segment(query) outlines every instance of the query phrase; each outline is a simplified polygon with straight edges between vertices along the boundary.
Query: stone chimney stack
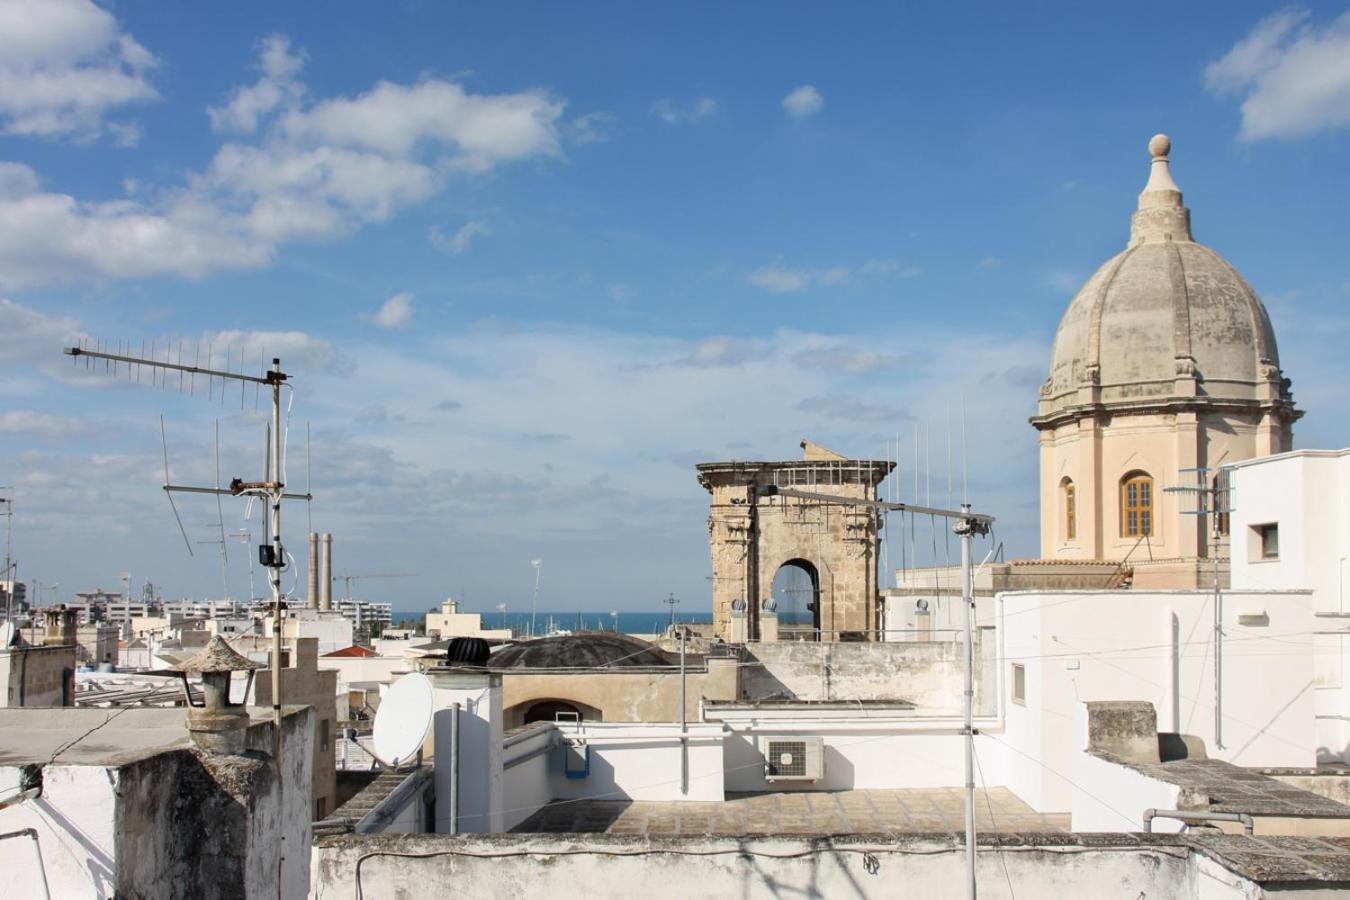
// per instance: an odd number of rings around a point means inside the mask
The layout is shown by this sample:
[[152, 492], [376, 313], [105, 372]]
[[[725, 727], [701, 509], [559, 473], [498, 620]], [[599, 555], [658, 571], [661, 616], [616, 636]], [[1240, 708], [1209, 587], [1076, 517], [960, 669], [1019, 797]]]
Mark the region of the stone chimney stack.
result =
[[332, 611], [332, 561], [331, 557], [332, 537], [331, 533], [325, 533], [320, 536], [321, 545], [319, 581], [319, 609], [325, 611]]
[[68, 646], [77, 644], [78, 611], [67, 608], [64, 603], [59, 606], [45, 611], [45, 629], [43, 643], [49, 646]]
[[309, 536], [307, 597], [307, 607], [312, 608], [317, 608], [319, 604], [319, 534], [311, 532]]

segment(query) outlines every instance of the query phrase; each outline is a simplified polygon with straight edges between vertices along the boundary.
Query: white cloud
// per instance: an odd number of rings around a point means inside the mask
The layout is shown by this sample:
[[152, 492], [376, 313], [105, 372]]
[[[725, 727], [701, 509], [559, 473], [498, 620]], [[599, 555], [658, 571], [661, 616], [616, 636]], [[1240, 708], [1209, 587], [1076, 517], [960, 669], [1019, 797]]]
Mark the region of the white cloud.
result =
[[686, 124], [698, 122], [715, 114], [718, 109], [718, 101], [707, 97], [702, 97], [683, 104], [667, 99], [660, 99], [654, 102], [651, 109], [653, 114], [668, 124]]
[[259, 80], [250, 86], [236, 88], [229, 102], [221, 107], [208, 108], [208, 113], [213, 129], [220, 131], [228, 130], [251, 134], [256, 130], [261, 119], [279, 108], [295, 108], [305, 94], [305, 87], [296, 79], [306, 60], [304, 52], [292, 53], [288, 37], [276, 33], [259, 41], [260, 58], [258, 66], [261, 72]]
[[35, 170], [16, 163], [0, 163], [0, 287], [23, 287], [84, 277], [204, 276], [214, 271], [255, 268], [269, 264], [284, 242], [337, 240], [446, 190], [456, 178], [485, 172], [500, 164], [559, 154], [558, 123], [564, 104], [536, 91], [511, 94], [472, 94], [456, 83], [430, 79], [408, 86], [382, 82], [363, 94], [309, 102], [305, 88], [294, 80], [304, 57], [279, 36], [266, 39], [260, 47], [262, 79], [211, 112], [216, 127], [258, 135], [255, 141], [224, 143], [204, 171], [190, 174], [183, 187], [159, 190], [140, 189], [134, 198], [96, 202], [42, 189]]
[[0, 342], [0, 363], [27, 362], [45, 359], [55, 359], [64, 344], [73, 340], [79, 336], [78, 323], [72, 319], [60, 316], [49, 316], [7, 299], [0, 298], [0, 335], [5, 336]]
[[233, 358], [236, 367], [241, 353], [244, 357], [246, 368], [268, 368], [273, 358], [280, 358], [284, 371], [292, 374], [296, 372], [342, 376], [352, 374], [358, 363], [326, 340], [303, 331], [225, 330], [204, 333], [199, 341], [203, 354], [209, 346], [216, 360]]
[[0, 131], [10, 134], [49, 137], [94, 137], [102, 131], [104, 114], [115, 108], [158, 98], [158, 93], [145, 76], [156, 64], [155, 58], [130, 35], [123, 32], [112, 14], [88, 0], [3, 0], [0, 4]]
[[429, 232], [429, 241], [435, 248], [452, 255], [459, 255], [465, 252], [476, 237], [491, 234], [485, 222], [478, 221], [469, 221], [458, 229], [451, 235], [447, 235], [434, 225]]
[[917, 363], [919, 358], [911, 354], [889, 354], [866, 349], [862, 346], [837, 343], [800, 350], [791, 356], [792, 361], [800, 366], [835, 371], [857, 376], [865, 376]]
[[456, 83], [431, 79], [410, 86], [381, 81], [365, 93], [353, 98], [335, 98], [319, 102], [308, 110], [285, 113], [279, 124], [280, 136], [288, 142], [306, 146], [341, 147], [394, 159], [411, 159], [424, 150], [439, 168], [484, 172], [503, 162], [559, 154], [557, 123], [565, 104], [537, 91], [500, 95], [473, 95]]
[[922, 273], [918, 266], [903, 265], [893, 260], [870, 259], [855, 268], [848, 266], [835, 266], [823, 268], [807, 268], [770, 265], [751, 271], [747, 276], [747, 281], [753, 286], [774, 293], [790, 293], [804, 291], [811, 287], [834, 286], [849, 283], [855, 275], [912, 278]]
[[819, 113], [824, 107], [824, 98], [813, 85], [803, 85], [794, 89], [783, 98], [782, 106], [789, 115], [799, 119], [808, 117]]
[[0, 413], [0, 435], [30, 435], [44, 437], [57, 437], [73, 435], [81, 429], [81, 422], [73, 418], [26, 410], [12, 410]]
[[608, 141], [617, 125], [617, 118], [611, 114], [603, 112], [594, 112], [579, 116], [571, 121], [568, 125], [569, 138], [575, 143], [583, 145]]
[[777, 266], [766, 266], [751, 272], [747, 277], [750, 284], [761, 289], [776, 293], [801, 292], [811, 285], [812, 279], [811, 273], [805, 270], [784, 268]]
[[1218, 95], [1242, 95], [1240, 137], [1249, 141], [1270, 138], [1295, 138], [1350, 124], [1350, 11], [1323, 26], [1309, 24], [1307, 10], [1287, 9], [1262, 20], [1222, 57], [1205, 68], [1205, 86]]
[[977, 268], [988, 270], [999, 267], [1004, 262], [1000, 258], [992, 256], [986, 256], [977, 261]]
[[373, 318], [374, 324], [387, 329], [401, 329], [407, 327], [411, 322], [414, 311], [413, 303], [414, 295], [410, 292], [400, 292], [389, 297], [381, 306]]
[[859, 423], [893, 424], [914, 418], [911, 414], [889, 404], [863, 400], [854, 395], [841, 394], [807, 397], [793, 406], [796, 410]]

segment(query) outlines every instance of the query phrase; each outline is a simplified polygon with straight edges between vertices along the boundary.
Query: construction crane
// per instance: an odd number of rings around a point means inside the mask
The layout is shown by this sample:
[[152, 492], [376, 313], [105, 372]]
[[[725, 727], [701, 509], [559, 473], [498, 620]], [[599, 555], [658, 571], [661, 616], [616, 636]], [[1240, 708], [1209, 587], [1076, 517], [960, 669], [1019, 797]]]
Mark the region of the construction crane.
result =
[[351, 582], [360, 580], [391, 578], [418, 577], [418, 573], [373, 573], [369, 574], [343, 575], [334, 576], [332, 581], [344, 581], [344, 595], [341, 599], [348, 601], [352, 600], [351, 593]]

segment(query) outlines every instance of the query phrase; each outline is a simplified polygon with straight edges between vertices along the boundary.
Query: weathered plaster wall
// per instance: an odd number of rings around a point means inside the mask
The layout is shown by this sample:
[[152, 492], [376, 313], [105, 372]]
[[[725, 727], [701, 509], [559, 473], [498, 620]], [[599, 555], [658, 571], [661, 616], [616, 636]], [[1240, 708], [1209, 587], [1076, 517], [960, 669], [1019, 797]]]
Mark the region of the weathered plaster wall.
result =
[[4, 697], [0, 697], [0, 705], [8, 707], [41, 707], [62, 706], [69, 691], [73, 703], [73, 675], [76, 664], [76, 646], [36, 646], [11, 650], [0, 650], [0, 683], [6, 686]]
[[[430, 835], [366, 838], [350, 836], [320, 839], [314, 855], [313, 898], [357, 895], [358, 859], [361, 897], [442, 900], [449, 884], [462, 896], [579, 898], [638, 893], [649, 900], [683, 900], [691, 896], [754, 898], [805, 897], [948, 897], [960, 893], [964, 878], [964, 857], [959, 837], [881, 837], [716, 839], [629, 839], [600, 835], [573, 836], [509, 835], [462, 837]], [[1062, 841], [1053, 846], [1018, 845], [1000, 854], [980, 853], [977, 872], [981, 897], [1146, 897], [1152, 900], [1235, 900], [1261, 896], [1255, 885], [1218, 868], [1199, 876], [1200, 857], [1184, 847], [1163, 846], [1102, 849]]]
[[[188, 749], [168, 750], [115, 765], [49, 765], [42, 767], [42, 796], [0, 812], [0, 831], [37, 828], [43, 863], [53, 898], [220, 898], [230, 900], [277, 895], [278, 852], [286, 854], [281, 869], [282, 897], [304, 896], [308, 891], [310, 832], [309, 778], [312, 761], [312, 709], [288, 710], [283, 733], [287, 790], [278, 798], [275, 770], [261, 748], [271, 749], [271, 725], [259, 724], [249, 730], [250, 757], [210, 757]], [[1, 897], [41, 897], [41, 883], [31, 840], [0, 841]], [[23, 774], [19, 766], [0, 767], [0, 797], [13, 793]], [[82, 745], [84, 754], [96, 750]]]
[[[748, 643], [742, 670], [742, 699], [751, 701], [774, 700], [903, 700], [915, 704], [917, 713], [957, 713], [962, 707], [964, 644], [948, 640], [924, 642], [846, 643], [821, 642]], [[986, 676], [993, 674], [993, 667], [982, 664], [981, 632], [977, 631], [975, 652], [976, 708], [979, 712], [992, 711], [995, 694], [992, 683], [985, 685]]]
[[[680, 720], [680, 674], [677, 666], [666, 669], [628, 669], [617, 667], [613, 669], [588, 672], [565, 670], [502, 670], [505, 728], [520, 727], [526, 712], [533, 703], [543, 700], [557, 700], [576, 703], [598, 710], [604, 722], [676, 722]], [[738, 661], [728, 658], [706, 660], [690, 664], [686, 676], [686, 716], [689, 721], [697, 720], [700, 698], [712, 700], [733, 700], [737, 698]]]
[[[315, 708], [313, 745], [315, 756], [312, 771], [313, 820], [320, 820], [336, 808], [336, 743], [338, 722], [346, 716], [339, 717], [337, 693], [338, 672], [318, 668], [318, 641], [314, 638], [301, 638], [296, 643], [287, 667], [281, 670], [281, 701], [288, 705], [311, 705]], [[272, 701], [270, 674], [261, 671], [255, 679], [255, 704], [269, 708]]]

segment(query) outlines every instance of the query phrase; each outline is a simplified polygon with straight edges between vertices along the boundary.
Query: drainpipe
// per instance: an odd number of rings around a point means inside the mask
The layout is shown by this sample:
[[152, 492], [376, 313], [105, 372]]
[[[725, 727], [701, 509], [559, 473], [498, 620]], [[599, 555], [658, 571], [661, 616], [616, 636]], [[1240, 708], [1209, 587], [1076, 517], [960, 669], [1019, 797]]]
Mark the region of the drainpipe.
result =
[[1246, 836], [1254, 836], [1254, 819], [1249, 813], [1242, 813], [1187, 810], [1161, 810], [1150, 808], [1144, 811], [1143, 818], [1144, 831], [1152, 834], [1152, 819], [1157, 818], [1166, 818], [1178, 820], [1184, 823], [1188, 820], [1241, 822]]
[[450, 721], [450, 770], [451, 776], [450, 783], [451, 791], [449, 801], [449, 820], [450, 834], [458, 834], [459, 778], [460, 774], [459, 755], [459, 714], [461, 707], [459, 703], [455, 703], [452, 708], [452, 713]]
[[[38, 872], [41, 878], [44, 900], [50, 900], [50, 893], [41, 852], [38, 834], [36, 829], [30, 827], [7, 833], [0, 833], [0, 841], [8, 839], [28, 837], [32, 839], [38, 858]], [[20, 802], [17, 798], [11, 802]]]
[[681, 736], [680, 740], [681, 758], [681, 791], [683, 795], [688, 795], [689, 780], [686, 696], [686, 642], [687, 628], [680, 631], [680, 714]]

